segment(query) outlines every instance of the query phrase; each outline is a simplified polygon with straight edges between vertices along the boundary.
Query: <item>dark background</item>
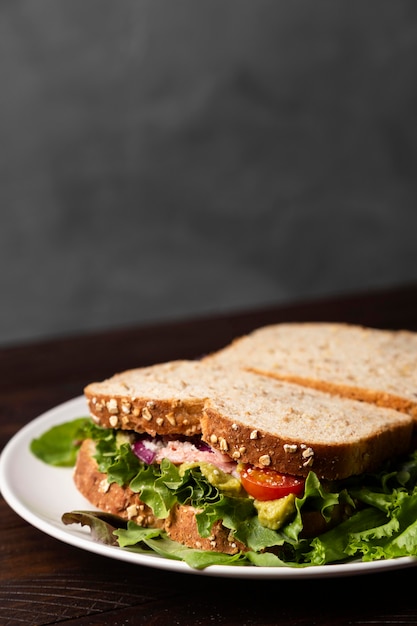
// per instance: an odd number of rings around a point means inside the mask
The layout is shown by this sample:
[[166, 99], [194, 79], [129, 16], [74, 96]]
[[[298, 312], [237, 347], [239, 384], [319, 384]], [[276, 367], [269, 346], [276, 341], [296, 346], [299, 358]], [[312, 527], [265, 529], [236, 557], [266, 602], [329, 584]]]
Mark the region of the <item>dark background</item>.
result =
[[417, 3], [412, 0], [290, 0], [117, 0], [4, 0], [0, 4], [0, 343], [8, 344], [36, 338], [151, 321], [173, 319], [417, 281]]

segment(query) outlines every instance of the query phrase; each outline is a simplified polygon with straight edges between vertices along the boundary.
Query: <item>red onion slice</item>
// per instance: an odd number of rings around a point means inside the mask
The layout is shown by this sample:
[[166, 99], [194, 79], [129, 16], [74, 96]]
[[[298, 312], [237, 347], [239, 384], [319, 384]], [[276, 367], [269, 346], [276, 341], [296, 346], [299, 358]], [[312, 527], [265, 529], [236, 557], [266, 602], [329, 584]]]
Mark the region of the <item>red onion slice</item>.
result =
[[155, 458], [156, 454], [156, 450], [149, 449], [151, 448], [146, 445], [146, 441], [150, 441], [145, 439], [139, 439], [132, 445], [132, 449], [135, 455], [143, 462], [147, 464], [152, 464]]

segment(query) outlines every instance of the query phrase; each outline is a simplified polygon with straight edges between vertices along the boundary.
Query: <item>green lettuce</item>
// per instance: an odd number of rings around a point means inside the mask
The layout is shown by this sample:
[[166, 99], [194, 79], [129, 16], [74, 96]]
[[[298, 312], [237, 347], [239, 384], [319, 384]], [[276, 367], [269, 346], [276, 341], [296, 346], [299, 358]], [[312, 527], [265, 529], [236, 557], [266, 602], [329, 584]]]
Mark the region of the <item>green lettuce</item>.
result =
[[92, 422], [90, 418], [84, 417], [52, 427], [38, 438], [33, 439], [30, 444], [30, 450], [39, 459], [50, 465], [58, 467], [72, 467], [75, 463], [78, 450], [83, 440], [88, 437], [92, 427]]

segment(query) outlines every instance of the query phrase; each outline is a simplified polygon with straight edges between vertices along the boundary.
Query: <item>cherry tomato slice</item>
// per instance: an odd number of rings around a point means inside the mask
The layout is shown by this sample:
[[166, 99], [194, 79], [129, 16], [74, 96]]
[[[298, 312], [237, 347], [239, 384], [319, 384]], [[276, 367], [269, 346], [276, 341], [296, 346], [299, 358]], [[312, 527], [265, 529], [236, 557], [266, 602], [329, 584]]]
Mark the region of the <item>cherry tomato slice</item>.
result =
[[268, 468], [258, 468], [248, 464], [244, 466], [240, 476], [242, 484], [247, 493], [256, 499], [264, 501], [281, 498], [291, 493], [299, 495], [304, 491], [305, 479], [300, 477], [280, 473]]

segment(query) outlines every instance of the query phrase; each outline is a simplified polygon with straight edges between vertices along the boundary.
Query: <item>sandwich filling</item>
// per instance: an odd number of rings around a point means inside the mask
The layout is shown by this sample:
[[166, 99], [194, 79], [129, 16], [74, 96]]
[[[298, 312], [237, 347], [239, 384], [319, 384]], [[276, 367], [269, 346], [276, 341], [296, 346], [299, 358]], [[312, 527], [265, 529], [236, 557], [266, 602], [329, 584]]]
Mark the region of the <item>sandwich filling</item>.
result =
[[[237, 563], [270, 566], [304, 567], [361, 558], [365, 560], [417, 555], [417, 452], [405, 458], [389, 461], [377, 472], [332, 482], [320, 481], [312, 470], [305, 478], [282, 474], [235, 461], [201, 440], [199, 436], [187, 437], [157, 436], [100, 427], [89, 418], [82, 418], [54, 428], [31, 443], [33, 453], [46, 462], [56, 465], [73, 465], [84, 446], [91, 445], [93, 460], [100, 479], [98, 483], [102, 494], [116, 488], [138, 499], [111, 521], [111, 538], [121, 547], [145, 552], [154, 551], [165, 556], [184, 560], [193, 567], [201, 568], [211, 564]], [[109, 524], [108, 518], [97, 511], [67, 512], [63, 517], [63, 522], [88, 524], [94, 533], [100, 524]], [[186, 518], [178, 516], [183, 512], [192, 515], [198, 537], [188, 537], [178, 529]], [[148, 525], [143, 523], [142, 508], [147, 506], [156, 521]], [[226, 546], [216, 544], [216, 532], [220, 528], [227, 538]], [[97, 505], [92, 493], [83, 493], [91, 503]]]
[[225, 454], [213, 448], [208, 444], [202, 441], [201, 437], [197, 435], [191, 438], [184, 437], [180, 439], [172, 436], [159, 436], [153, 437], [147, 434], [140, 435], [135, 433], [133, 437], [132, 450], [139, 459], [145, 463], [150, 464], [155, 462], [159, 463], [165, 458], [175, 464], [192, 463], [197, 462], [213, 464], [224, 472], [230, 474], [234, 472], [236, 468], [236, 463]]
[[[116, 482], [120, 487], [127, 487], [139, 496], [141, 501], [148, 505], [157, 518], [168, 519], [174, 505], [191, 506], [195, 512], [199, 535], [203, 538], [210, 535], [212, 520], [223, 522], [224, 507], [239, 511], [231, 529], [233, 536], [246, 545], [234, 527], [251, 517], [256, 517], [263, 528], [276, 531], [296, 514], [295, 496], [304, 494], [306, 479], [283, 474], [270, 470], [236, 462], [227, 455], [212, 447], [196, 435], [192, 437], [152, 436], [148, 434], [116, 430], [110, 431], [94, 426], [90, 434], [95, 443], [94, 457], [100, 472], [105, 475], [108, 483]], [[135, 508], [130, 509], [130, 518], [134, 519]]]

